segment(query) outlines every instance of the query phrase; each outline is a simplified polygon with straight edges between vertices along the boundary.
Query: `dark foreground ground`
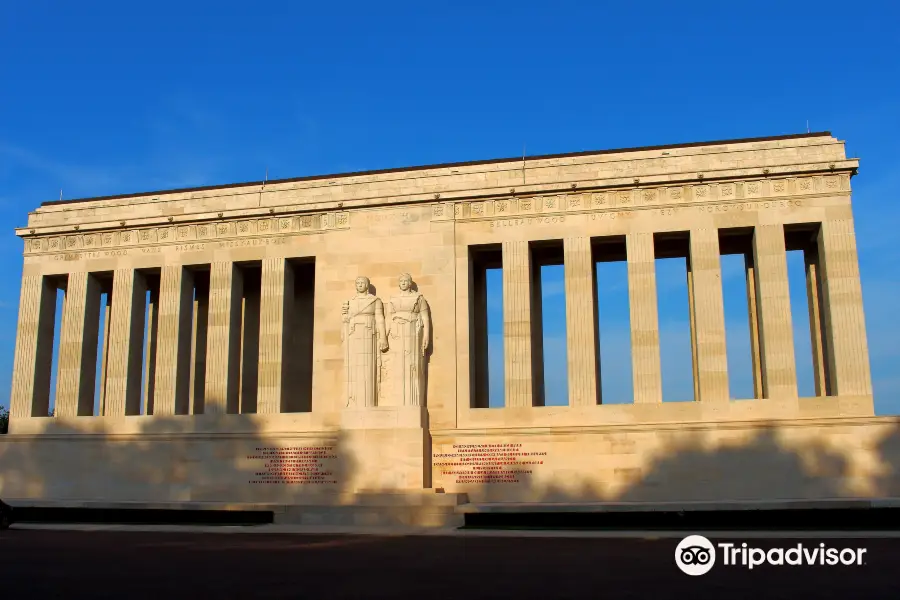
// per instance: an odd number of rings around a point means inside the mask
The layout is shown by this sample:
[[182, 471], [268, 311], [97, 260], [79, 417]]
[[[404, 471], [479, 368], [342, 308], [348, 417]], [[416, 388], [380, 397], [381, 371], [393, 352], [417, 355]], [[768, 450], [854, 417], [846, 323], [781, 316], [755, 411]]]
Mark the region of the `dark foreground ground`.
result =
[[823, 541], [834, 547], [867, 547], [866, 564], [856, 567], [759, 567], [753, 570], [716, 565], [710, 573], [694, 578], [680, 573], [674, 562], [674, 549], [680, 539], [540, 538], [516, 537], [436, 537], [316, 536], [312, 535], [53, 531], [14, 529], [0, 533], [0, 599], [33, 598], [299, 598], [414, 598], [422, 600], [445, 598], [499, 598], [524, 599], [586, 598], [723, 599], [751, 597], [760, 600], [779, 598], [900, 598], [900, 539], [745, 540], [762, 548], [803, 544], [810, 548]]

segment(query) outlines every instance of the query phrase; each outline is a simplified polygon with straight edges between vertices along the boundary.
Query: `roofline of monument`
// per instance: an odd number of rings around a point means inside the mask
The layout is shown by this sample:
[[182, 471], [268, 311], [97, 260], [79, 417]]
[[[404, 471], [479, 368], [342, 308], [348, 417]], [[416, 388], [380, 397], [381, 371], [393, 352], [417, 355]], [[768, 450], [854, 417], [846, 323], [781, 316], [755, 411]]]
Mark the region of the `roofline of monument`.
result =
[[523, 160], [540, 160], [632, 152], [742, 143], [747, 143], [831, 136], [831, 131], [816, 132], [775, 136], [733, 139], [661, 145], [584, 151], [565, 153], [481, 160], [405, 167], [309, 176], [272, 180], [234, 183], [133, 193], [42, 202], [40, 207], [84, 202], [120, 199], [132, 197], [202, 191], [230, 188], [279, 184], [296, 182], [404, 172], [443, 168], [463, 167], [493, 164]]

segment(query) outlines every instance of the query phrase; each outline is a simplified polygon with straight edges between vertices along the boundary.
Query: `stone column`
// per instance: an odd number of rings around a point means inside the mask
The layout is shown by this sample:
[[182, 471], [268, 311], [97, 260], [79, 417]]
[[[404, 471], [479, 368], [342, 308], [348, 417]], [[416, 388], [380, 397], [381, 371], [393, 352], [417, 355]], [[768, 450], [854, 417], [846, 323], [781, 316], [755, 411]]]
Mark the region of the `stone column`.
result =
[[505, 407], [521, 407], [532, 406], [533, 400], [531, 300], [532, 287], [531, 280], [530, 250], [527, 240], [502, 243], [503, 283], [504, 355], [505, 389]]
[[189, 415], [189, 393], [191, 361], [191, 347], [193, 290], [194, 286], [192, 273], [180, 265], [169, 265], [162, 268], [160, 283], [159, 302], [154, 411], [154, 415]]
[[252, 284], [248, 286], [248, 275], [245, 271], [243, 276], [244, 285], [241, 311], [240, 358], [239, 412], [243, 414], [253, 414], [258, 413], [259, 362], [261, 282], [255, 278], [261, 276], [260, 271], [253, 273], [254, 277]]
[[595, 269], [589, 237], [564, 238], [564, 256], [568, 377], [570, 405], [597, 405], [600, 398], [597, 340]]
[[796, 398], [798, 394], [796, 372], [784, 231], [781, 224], [755, 226], [753, 244], [756, 285], [762, 383], [763, 398], [782, 399]]
[[207, 330], [206, 380], [205, 397], [205, 414], [237, 414], [239, 407], [240, 342], [242, 298], [242, 272], [233, 262], [216, 262], [211, 265]]
[[105, 414], [109, 416], [138, 415], [141, 411], [142, 357], [144, 335], [147, 286], [144, 275], [133, 269], [117, 269], [114, 273], [110, 321], [109, 357], [106, 364], [107, 376], [105, 391]]
[[690, 252], [689, 267], [692, 287], [691, 310], [693, 317], [692, 331], [697, 395], [694, 400], [705, 401], [729, 401], [726, 341], [718, 232], [715, 228], [690, 230]]
[[190, 369], [190, 379], [189, 414], [204, 414], [205, 407], [206, 358], [209, 298], [209, 272], [199, 272], [194, 274], [194, 300], [192, 304], [191, 362]]
[[56, 415], [61, 417], [82, 416], [89, 416], [93, 414], [99, 320], [100, 283], [88, 272], [69, 273], [62, 318], [56, 396]]
[[158, 283], [156, 287], [150, 289], [147, 300], [147, 312], [146, 335], [144, 353], [144, 371], [146, 375], [143, 379], [143, 409], [141, 414], [148, 415], [154, 414], [154, 406], [157, 351], [158, 324], [159, 314], [159, 292]]
[[106, 294], [106, 301], [101, 308], [103, 315], [103, 334], [101, 346], [102, 350], [101, 368], [99, 374], [100, 379], [99, 400], [99, 415], [106, 415], [106, 395], [107, 367], [109, 356], [110, 321], [111, 311], [112, 288], [110, 282], [105, 282], [101, 290], [101, 301], [102, 299], [102, 294]]
[[759, 399], [763, 398], [760, 347], [759, 343], [760, 337], [758, 318], [756, 277], [752, 250], [744, 254], [745, 271], [747, 294], [751, 352], [751, 357], [753, 378], [754, 398]]
[[288, 372], [286, 366], [291, 363], [288, 356], [290, 336], [293, 324], [294, 275], [291, 267], [284, 258], [263, 259], [260, 307], [258, 389], [257, 398], [257, 412], [263, 414], [273, 414], [281, 412], [288, 386]]
[[657, 403], [662, 401], [662, 390], [660, 353], [654, 243], [652, 233], [631, 233], [626, 235], [626, 248], [628, 273], [634, 392], [634, 403]]
[[818, 238], [818, 248], [821, 271], [821, 283], [823, 292], [826, 332], [827, 367], [830, 377], [830, 390], [833, 395], [872, 395], [870, 367], [854, 228], [852, 218], [822, 222]]
[[823, 296], [819, 268], [818, 249], [814, 246], [804, 249], [804, 258], [806, 274], [808, 309], [811, 339], [811, 345], [815, 391], [816, 396], [825, 396], [830, 395], [830, 381], [827, 358], [828, 354], [825, 332], [825, 315], [822, 309], [822, 300]]
[[698, 369], [699, 364], [696, 358], [698, 356], [697, 347], [697, 337], [693, 334], [696, 330], [695, 315], [693, 308], [695, 306], [693, 280], [693, 276], [690, 266], [690, 243], [688, 243], [688, 253], [685, 258], [686, 274], [686, 280], [688, 296], [688, 306], [690, 341], [691, 345], [693, 394], [692, 399], [699, 402], [700, 395], [699, 384], [700, 378]]
[[56, 286], [51, 283], [50, 279], [40, 276], [23, 276], [20, 296], [18, 323], [10, 400], [10, 415], [13, 419], [48, 415], [56, 301]]

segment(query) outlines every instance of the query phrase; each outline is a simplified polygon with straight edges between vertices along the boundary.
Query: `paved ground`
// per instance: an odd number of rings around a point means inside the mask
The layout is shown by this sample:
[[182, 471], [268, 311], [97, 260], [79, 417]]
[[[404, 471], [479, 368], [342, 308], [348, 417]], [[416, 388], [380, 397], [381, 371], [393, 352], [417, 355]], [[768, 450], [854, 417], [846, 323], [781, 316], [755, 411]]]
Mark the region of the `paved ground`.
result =
[[[900, 598], [900, 538], [821, 539], [830, 546], [867, 547], [866, 564], [856, 567], [761, 567], [751, 570], [717, 564], [709, 574], [694, 578], [680, 573], [673, 560], [678, 539], [445, 536], [390, 536], [310, 535], [126, 531], [72, 531], [41, 529], [14, 529], [0, 533], [0, 597], [7, 599], [51, 597], [67, 598], [219, 598], [414, 598], [425, 600], [444, 598], [504, 598], [549, 600], [559, 598], [686, 598], [819, 598]], [[754, 538], [750, 543], [764, 548], [797, 544], [785, 539], [768, 542]], [[817, 546], [820, 540], [802, 539], [807, 547]]]

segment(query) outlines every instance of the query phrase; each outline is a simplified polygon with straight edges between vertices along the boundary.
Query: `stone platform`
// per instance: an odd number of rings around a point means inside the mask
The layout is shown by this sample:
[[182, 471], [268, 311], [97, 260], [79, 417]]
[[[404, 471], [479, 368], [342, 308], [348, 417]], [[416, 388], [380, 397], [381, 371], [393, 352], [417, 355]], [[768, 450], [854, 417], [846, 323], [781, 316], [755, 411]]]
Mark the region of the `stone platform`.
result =
[[[441, 528], [462, 526], [464, 518], [459, 508], [467, 502], [466, 494], [438, 494], [426, 490], [420, 493], [368, 493], [300, 498], [293, 504], [241, 502], [170, 502], [71, 500], [55, 501], [11, 498], [5, 499], [15, 509], [40, 509], [48, 511], [74, 509], [94, 511], [132, 511], [137, 514], [146, 511], [213, 511], [259, 513], [272, 513], [274, 524], [320, 527], [373, 528]], [[114, 518], [104, 522], [115, 522]]]

